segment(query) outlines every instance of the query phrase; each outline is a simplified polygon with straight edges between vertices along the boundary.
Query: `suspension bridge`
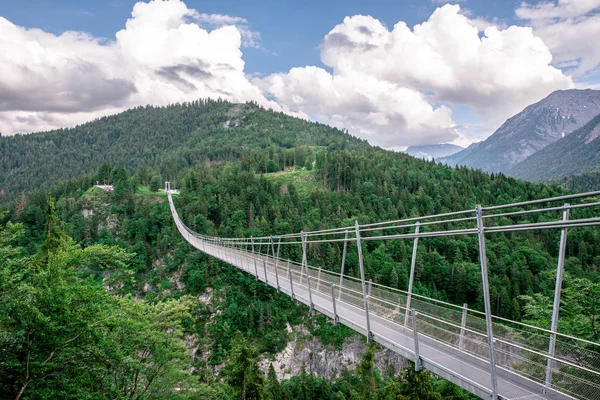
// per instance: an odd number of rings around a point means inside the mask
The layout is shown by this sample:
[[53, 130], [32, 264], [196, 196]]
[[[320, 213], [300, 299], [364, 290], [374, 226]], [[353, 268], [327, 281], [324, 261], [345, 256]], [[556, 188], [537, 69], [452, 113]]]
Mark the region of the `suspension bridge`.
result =
[[[417, 370], [426, 369], [484, 399], [600, 399], [600, 344], [557, 332], [568, 230], [579, 227], [600, 225], [600, 217], [571, 218], [582, 210], [600, 207], [600, 191], [489, 207], [477, 205], [474, 209], [406, 219], [338, 228], [265, 237], [245, 238], [224, 238], [201, 235], [186, 227], [179, 217], [171, 196], [174, 192], [167, 181], [166, 188], [172, 216], [181, 235], [195, 248], [247, 272], [266, 284], [342, 324], [414, 362]], [[546, 329], [492, 315], [491, 310], [486, 251], [486, 235], [501, 233], [549, 229], [561, 230], [551, 326]], [[462, 235], [477, 235], [484, 304], [484, 311], [425, 297], [413, 292], [417, 251], [420, 238], [426, 238]], [[413, 245], [408, 288], [405, 292], [366, 280], [363, 262], [363, 241], [411, 240]], [[307, 263], [307, 248], [320, 243], [338, 243], [343, 246], [340, 272], [332, 272], [337, 266], [318, 267]], [[359, 277], [350, 276], [345, 270], [349, 246], [355, 246], [358, 258]], [[280, 257], [282, 246], [294, 246], [301, 255], [301, 262]], [[545, 215], [539, 222], [530, 222], [529, 217]]]

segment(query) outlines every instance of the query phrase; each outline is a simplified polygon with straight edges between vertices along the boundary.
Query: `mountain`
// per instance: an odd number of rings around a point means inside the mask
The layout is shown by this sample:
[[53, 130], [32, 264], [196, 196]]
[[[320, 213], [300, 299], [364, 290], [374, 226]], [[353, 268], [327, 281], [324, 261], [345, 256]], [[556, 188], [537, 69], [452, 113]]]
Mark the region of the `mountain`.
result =
[[470, 145], [466, 148], [454, 154], [444, 157], [443, 157], [438, 160], [449, 165], [463, 165], [462, 160], [468, 157], [482, 142], [475, 142]]
[[445, 144], [439, 144], [416, 146], [410, 146], [404, 152], [414, 157], [428, 160], [437, 159], [442, 157], [446, 157], [454, 154], [464, 149], [459, 146], [451, 144], [443, 143]]
[[367, 143], [328, 126], [291, 117], [282, 113], [265, 110], [254, 103], [236, 104], [223, 101], [199, 100], [193, 102], [160, 107], [138, 107], [116, 115], [101, 118], [74, 128], [0, 138], [0, 203], [36, 189], [47, 189], [63, 180], [76, 178], [96, 170], [102, 163], [121, 164], [131, 172], [143, 166], [156, 170], [167, 179], [176, 178], [188, 167], [201, 163], [213, 163], [239, 157], [248, 153], [273, 146], [292, 148], [299, 146], [328, 146], [332, 149], [343, 149], [353, 145], [368, 145]]
[[600, 112], [600, 91], [588, 89], [584, 90], [573, 90], [556, 91], [540, 101], [527, 107], [522, 111], [509, 119], [489, 137], [467, 155], [461, 154], [469, 148], [453, 156], [458, 162], [446, 161], [453, 166], [457, 164], [480, 169], [489, 172], [507, 172], [512, 167], [543, 148], [582, 127]]
[[544, 180], [554, 178], [560, 178], [575, 174], [590, 172], [598, 169], [600, 157], [600, 113], [581, 128], [543, 148], [509, 170], [509, 175], [528, 180]]

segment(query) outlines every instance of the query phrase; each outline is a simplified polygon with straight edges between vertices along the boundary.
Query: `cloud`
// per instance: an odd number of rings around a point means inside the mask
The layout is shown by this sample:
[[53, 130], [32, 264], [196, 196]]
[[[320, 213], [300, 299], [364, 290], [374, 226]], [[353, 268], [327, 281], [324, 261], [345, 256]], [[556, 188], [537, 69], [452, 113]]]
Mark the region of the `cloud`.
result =
[[199, 13], [194, 11], [189, 14], [202, 26], [211, 29], [232, 25], [236, 26], [242, 37], [242, 46], [260, 49], [263, 47], [260, 44], [261, 37], [259, 32], [254, 31], [249, 28], [249, 23], [245, 18], [220, 14], [213, 14]]
[[[464, 128], [454, 121], [451, 106], [467, 105], [487, 124], [490, 133], [507, 118], [555, 90], [573, 87], [573, 80], [552, 65], [552, 54], [544, 42], [529, 28], [512, 26], [508, 28], [462, 14], [459, 5], [446, 5], [435, 10], [428, 20], [410, 29], [402, 20], [390, 29], [374, 17], [358, 15], [346, 18], [325, 36], [319, 50], [324, 67], [302, 66], [264, 77], [247, 75], [241, 49], [245, 45], [259, 46], [260, 35], [250, 30], [248, 21], [244, 18], [219, 14], [204, 14], [189, 8], [180, 0], [161, 1], [137, 2], [126, 24], [111, 40], [93, 37], [82, 32], [66, 32], [58, 36], [36, 29], [26, 29], [0, 17], [0, 131], [4, 133], [27, 132], [70, 126], [135, 106], [149, 104], [159, 105], [194, 100], [201, 97], [219, 97], [236, 102], [253, 100], [266, 107], [345, 128], [377, 145], [399, 149], [409, 145], [451, 141], [465, 144]], [[536, 8], [523, 5], [533, 14]], [[558, 62], [574, 63], [568, 58]]]
[[515, 11], [517, 16], [532, 26], [535, 34], [542, 38], [552, 52], [555, 65], [567, 69], [572, 76], [580, 77], [597, 72], [600, 61], [600, 47], [597, 40], [600, 36], [600, 0], [560, 0], [556, 2], [545, 1], [535, 4], [531, 4], [524, 2]]
[[600, 1], [596, 0], [558, 0], [557, 2], [551, 1], [542, 1], [536, 4], [530, 4], [526, 2], [521, 3], [521, 5], [516, 11], [516, 13], [519, 18], [531, 20], [556, 19], [563, 19], [575, 17], [580, 17], [589, 13], [600, 7]]
[[[285, 74], [274, 74], [262, 79], [258, 78], [253, 81], [283, 105], [285, 111], [307, 116], [340, 127], [369, 140], [371, 143], [389, 148], [401, 148], [409, 144], [444, 142], [460, 138], [451, 117], [451, 110], [445, 106], [434, 108], [427, 101], [424, 95], [419, 92], [363, 74], [332, 75], [323, 69], [315, 67], [294, 68]], [[409, 131], [411, 135], [401, 135]]]
[[331, 73], [315, 67], [294, 68], [286, 74], [278, 74], [252, 80], [287, 110], [301, 110], [316, 118], [338, 125], [343, 124], [353, 132], [383, 146], [394, 147], [457, 140], [459, 136], [449, 108], [443, 104], [463, 104], [469, 106], [479, 115], [489, 121], [490, 132], [507, 118], [555, 90], [572, 87], [574, 82], [551, 64], [552, 56], [547, 46], [527, 28], [512, 26], [505, 29], [489, 25], [480, 37], [477, 23], [462, 15], [458, 5], [446, 5], [435, 10], [427, 21], [411, 29], [401, 20], [391, 30], [374, 17], [359, 15], [346, 18], [326, 35], [320, 49], [322, 62], [332, 69]]
[[[189, 8], [180, 0], [137, 2], [124, 29], [118, 32], [114, 40], [95, 38], [82, 32], [66, 32], [58, 36], [39, 30], [20, 27], [0, 17], [0, 132], [7, 133], [36, 131], [74, 125], [104, 115], [138, 105], [153, 104], [158, 105], [193, 100], [203, 97], [219, 97], [234, 101], [256, 101], [265, 106], [280, 109], [275, 103], [268, 101], [256, 87], [245, 76], [241, 48], [244, 34], [232, 23], [247, 23], [243, 18], [220, 15], [201, 14]], [[200, 26], [200, 20], [220, 25], [210, 30]]]

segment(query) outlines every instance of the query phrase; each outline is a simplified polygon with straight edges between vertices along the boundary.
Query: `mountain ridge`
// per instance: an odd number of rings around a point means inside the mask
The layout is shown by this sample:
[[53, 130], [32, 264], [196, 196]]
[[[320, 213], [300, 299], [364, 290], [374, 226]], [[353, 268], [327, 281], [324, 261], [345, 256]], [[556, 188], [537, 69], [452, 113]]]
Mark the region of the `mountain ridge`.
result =
[[582, 127], [568, 135], [552, 143], [516, 165], [508, 171], [509, 175], [523, 179], [536, 181], [554, 178], [562, 178], [572, 175], [591, 172], [597, 169], [600, 156], [600, 113]]
[[463, 147], [456, 145], [448, 143], [443, 143], [441, 144], [424, 145], [414, 146], [409, 146], [404, 152], [414, 157], [423, 158], [427, 160], [438, 159], [438, 158], [450, 156], [464, 149]]
[[444, 160], [451, 165], [464, 165], [468, 167], [477, 168], [487, 172], [500, 172], [507, 173], [512, 167], [548, 145], [580, 128], [597, 115], [600, 111], [600, 91], [589, 89], [582, 90], [576, 89], [556, 91], [536, 103], [527, 106], [524, 110], [505, 121], [493, 134], [468, 153], [464, 153], [467, 149]]
[[37, 189], [49, 189], [53, 183], [75, 178], [94, 171], [103, 163], [120, 164], [131, 172], [144, 164], [169, 179], [178, 177], [183, 169], [196, 164], [219, 162], [273, 146], [288, 148], [303, 146], [324, 146], [341, 149], [351, 146], [369, 146], [367, 142], [347, 134], [337, 128], [292, 117], [283, 113], [266, 110], [255, 103], [231, 103], [219, 100], [203, 100], [160, 107], [147, 106], [134, 108], [115, 115], [105, 117], [71, 128], [23, 135], [3, 136], [0, 140], [0, 203]]

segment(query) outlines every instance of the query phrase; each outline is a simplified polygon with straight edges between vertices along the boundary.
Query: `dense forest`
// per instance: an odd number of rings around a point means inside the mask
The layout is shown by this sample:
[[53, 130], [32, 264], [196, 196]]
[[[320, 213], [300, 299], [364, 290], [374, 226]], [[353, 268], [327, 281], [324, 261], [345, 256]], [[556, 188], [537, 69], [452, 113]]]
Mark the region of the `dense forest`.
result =
[[[323, 146], [340, 149], [358, 145], [368, 146], [366, 143], [340, 131], [322, 124], [312, 123], [283, 114], [265, 110], [254, 103], [234, 104], [222, 101], [200, 100], [193, 102], [160, 107], [147, 106], [135, 108], [117, 115], [109, 116], [72, 128], [34, 134], [0, 137], [0, 203], [14, 199], [22, 193], [29, 193], [36, 189], [48, 189], [66, 179], [76, 178], [95, 171], [104, 163], [123, 166], [132, 173], [145, 166], [172, 180], [179, 177], [189, 167], [203, 163], [217, 163], [230, 159], [236, 159], [250, 152], [272, 146], [287, 148], [306, 145]], [[268, 170], [273, 165], [264, 165]]]
[[[119, 131], [121, 138], [141, 120], [169, 125], [169, 118], [194, 112], [183, 128], [181, 146], [150, 149], [157, 136], [136, 137], [154, 158], [147, 158], [138, 149], [114, 149], [122, 158], [101, 158], [102, 150], [82, 173], [41, 168], [19, 170], [38, 181], [39, 191], [15, 178], [5, 180], [19, 193], [0, 216], [0, 363], [0, 391], [7, 398], [77, 398], [406, 399], [469, 398], [468, 394], [445, 382], [406, 367], [400, 371], [375, 367], [375, 348], [369, 346], [355, 366], [328, 377], [317, 376], [308, 364], [294, 377], [280, 380], [274, 367], [262, 368], [294, 338], [288, 327], [304, 327], [325, 345], [339, 349], [354, 333], [319, 316], [309, 316], [308, 310], [236, 269], [191, 249], [176, 231], [164, 193], [158, 191], [166, 179], [182, 190], [175, 200], [182, 219], [197, 232], [220, 236], [257, 236], [341, 226], [473, 208], [475, 204], [493, 205], [565, 194], [567, 189], [551, 185], [535, 184], [464, 168], [453, 168], [372, 147], [337, 130], [246, 105], [210, 101], [157, 109], [143, 108], [90, 123], [98, 127], [112, 121], [98, 138]], [[548, 327], [558, 248], [558, 231], [490, 235], [488, 247], [493, 314]], [[476, 238], [464, 236], [421, 240], [417, 260], [417, 293], [482, 309], [481, 284]], [[570, 229], [560, 330], [593, 341], [600, 341], [600, 304], [592, 299], [600, 298], [600, 239], [595, 228]], [[367, 279], [406, 290], [411, 241], [368, 242], [364, 254]], [[323, 244], [309, 247], [309, 262], [339, 268], [340, 246]], [[84, 140], [71, 136], [71, 154], [88, 154], [94, 133]], [[347, 260], [348, 274], [357, 275], [357, 256], [351, 248]], [[43, 133], [26, 145], [34, 147], [58, 133]], [[113, 193], [93, 186], [96, 180], [114, 185]], [[21, 137], [1, 142], [5, 149], [29, 138]], [[67, 167], [73, 157], [55, 154]], [[228, 115], [246, 109], [238, 120]], [[51, 175], [56, 182], [40, 184]], [[145, 117], [131, 122], [138, 112]], [[224, 129], [222, 117], [232, 126]]]
[[581, 192], [587, 192], [600, 190], [600, 172], [590, 172], [578, 175], [573, 175], [559, 179], [551, 180], [550, 183], [555, 185], [559, 185], [563, 187], [572, 191]]

